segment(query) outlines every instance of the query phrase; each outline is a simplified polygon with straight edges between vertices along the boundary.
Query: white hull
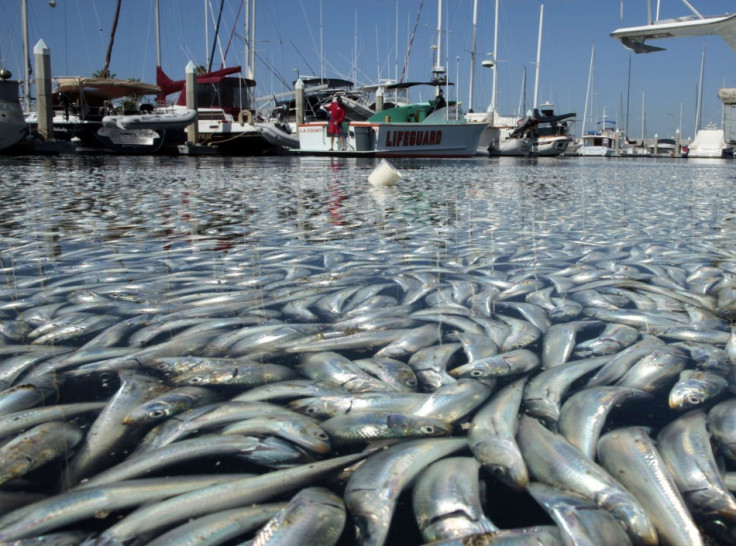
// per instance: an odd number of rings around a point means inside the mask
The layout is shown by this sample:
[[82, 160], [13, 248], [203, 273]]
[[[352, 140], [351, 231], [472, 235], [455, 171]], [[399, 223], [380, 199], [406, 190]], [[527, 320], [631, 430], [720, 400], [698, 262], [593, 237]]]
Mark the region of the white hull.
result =
[[615, 151], [611, 148], [604, 146], [581, 146], [578, 150], [578, 154], [581, 156], [608, 157], [611, 157], [615, 155]]
[[[488, 154], [492, 156], [529, 156], [532, 150], [532, 140], [524, 137], [512, 137], [511, 135], [517, 126], [508, 124], [513, 118], [506, 116], [495, 116], [491, 113], [476, 113], [466, 114], [465, 119], [472, 124], [483, 124], [484, 128], [479, 140], [477, 153], [483, 155]], [[494, 117], [497, 123], [502, 123], [505, 125], [493, 125]]]
[[132, 115], [107, 116], [102, 119], [103, 126], [115, 125], [124, 130], [150, 129], [155, 130], [182, 130], [194, 122], [197, 116], [197, 111], [192, 109], [176, 109], [167, 111]]
[[[346, 139], [347, 152], [385, 157], [468, 157], [476, 155], [479, 139], [484, 126], [479, 124], [457, 123], [436, 124], [420, 123], [395, 123], [351, 122], [348, 127]], [[330, 153], [331, 137], [327, 133], [327, 122], [312, 122], [299, 125], [299, 148], [301, 153]], [[334, 151], [339, 151], [340, 141], [336, 136], [334, 140]]]
[[27, 129], [22, 110], [18, 97], [18, 82], [13, 81], [4, 80], [0, 82], [0, 150], [5, 149], [19, 142], [25, 134]]
[[568, 149], [572, 141], [571, 137], [565, 136], [547, 136], [543, 137], [538, 137], [534, 146], [533, 147], [533, 154], [541, 156], [556, 156], [565, 153]]
[[734, 152], [734, 148], [726, 144], [723, 130], [715, 128], [706, 128], [698, 131], [689, 148], [688, 158], [715, 158], [732, 157]]
[[279, 146], [292, 149], [298, 149], [300, 145], [298, 136], [286, 132], [274, 123], [257, 123], [257, 128], [262, 136], [270, 143], [275, 146]]

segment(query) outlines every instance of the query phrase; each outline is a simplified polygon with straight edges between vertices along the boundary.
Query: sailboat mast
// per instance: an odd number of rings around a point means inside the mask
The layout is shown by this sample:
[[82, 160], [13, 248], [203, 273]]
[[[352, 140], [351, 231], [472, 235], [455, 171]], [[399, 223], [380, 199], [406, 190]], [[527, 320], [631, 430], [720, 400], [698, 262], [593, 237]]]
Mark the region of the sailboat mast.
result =
[[471, 54], [470, 77], [469, 87], [468, 106], [469, 110], [473, 111], [474, 78], [475, 76], [476, 50], [477, 22], [478, 0], [474, 0], [473, 13], [473, 20], [472, 47]]
[[255, 79], [256, 51], [255, 45], [256, 33], [256, 0], [252, 0], [251, 7], [250, 31], [249, 29], [250, 37], [250, 61], [247, 78]]
[[696, 114], [695, 125], [695, 133], [701, 129], [701, 124], [703, 89], [704, 74], [705, 52], [705, 43], [703, 46], [701, 63], [700, 78], [697, 96]]
[[110, 78], [109, 68], [114, 40], [117, 26], [118, 22], [121, 5], [121, 0], [117, 0], [115, 13], [109, 42], [105, 60], [105, 64], [102, 72], [102, 76], [106, 78]]
[[246, 78], [250, 78], [250, 54], [251, 46], [250, 23], [250, 0], [245, 0], [244, 28], [245, 34], [245, 41], [244, 61], [245, 65], [244, 70], [244, 74]]
[[494, 33], [493, 58], [492, 92], [491, 103], [491, 107], [494, 114], [497, 110], [497, 77], [498, 57], [497, 53], [498, 47], [498, 30], [499, 8], [499, 0], [496, 0], [495, 4], [494, 25]]
[[[442, 0], [438, 0], [438, 23], [437, 32], [436, 55], [435, 64], [432, 70], [434, 80], [440, 82], [445, 76], [445, 69], [442, 65], [441, 62], [442, 24]], [[436, 97], [442, 91], [438, 84], [436, 87]]]
[[23, 40], [23, 50], [24, 80], [23, 84], [24, 92], [24, 105], [26, 113], [30, 111], [30, 63], [29, 50], [28, 23], [27, 0], [21, 0], [21, 5]]
[[585, 135], [587, 115], [588, 109], [588, 102], [590, 94], [593, 68], [594, 60], [595, 44], [593, 41], [589, 70], [589, 74], [587, 86], [582, 127], [582, 134]]
[[159, 0], [155, 0], [154, 4], [155, 18], [155, 25], [156, 47], [156, 66], [160, 68], [161, 66], [161, 55], [160, 32], [159, 4]]
[[536, 60], [535, 77], [535, 81], [533, 103], [533, 108], [538, 108], [538, 98], [539, 80], [541, 51], [543, 20], [544, 8], [544, 4], [541, 4], [540, 9], [540, 18], [538, 36], [537, 56]]

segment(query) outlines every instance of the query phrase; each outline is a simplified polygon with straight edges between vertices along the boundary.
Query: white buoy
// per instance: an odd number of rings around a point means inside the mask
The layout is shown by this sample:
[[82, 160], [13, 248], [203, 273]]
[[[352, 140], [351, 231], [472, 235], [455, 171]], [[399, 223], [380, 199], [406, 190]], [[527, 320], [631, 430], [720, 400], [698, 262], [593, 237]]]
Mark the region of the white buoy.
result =
[[382, 159], [379, 164], [368, 177], [368, 181], [375, 186], [393, 186], [402, 177], [401, 173], [390, 164], [386, 159]]

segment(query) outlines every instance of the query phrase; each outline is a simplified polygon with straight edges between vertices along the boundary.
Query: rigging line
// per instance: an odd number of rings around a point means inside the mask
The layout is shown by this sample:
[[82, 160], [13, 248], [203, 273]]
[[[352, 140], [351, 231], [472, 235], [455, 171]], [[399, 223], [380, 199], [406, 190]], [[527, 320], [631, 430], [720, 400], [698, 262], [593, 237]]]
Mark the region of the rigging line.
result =
[[[223, 58], [226, 59], [233, 37], [235, 33], [236, 25], [238, 24], [238, 20], [245, 0], [241, 0], [239, 4], [239, 8], [234, 21], [232, 30], [226, 46]], [[220, 68], [224, 68], [224, 61], [222, 67]], [[247, 58], [246, 61], [247, 63]]]
[[314, 69], [310, 66], [308, 61], [305, 59], [300, 50], [294, 43], [290, 38], [289, 42], [294, 48], [302, 60], [306, 65], [309, 71], [313, 74], [315, 74], [315, 73]]
[[402, 83], [405, 75], [411, 50], [416, 33], [418, 24], [420, 18], [424, 0], [422, 0], [419, 7], [418, 11], [417, 16], [410, 40], [407, 52], [402, 70], [401, 78], [399, 79], [399, 83]]
[[215, 47], [218, 40], [218, 35], [221, 19], [222, 14], [224, 6], [224, 0], [221, 0], [220, 8], [219, 10], [218, 17], [215, 30], [215, 37], [213, 41], [212, 47], [212, 51], [210, 57], [207, 73], [212, 71], [212, 63], [215, 51]]

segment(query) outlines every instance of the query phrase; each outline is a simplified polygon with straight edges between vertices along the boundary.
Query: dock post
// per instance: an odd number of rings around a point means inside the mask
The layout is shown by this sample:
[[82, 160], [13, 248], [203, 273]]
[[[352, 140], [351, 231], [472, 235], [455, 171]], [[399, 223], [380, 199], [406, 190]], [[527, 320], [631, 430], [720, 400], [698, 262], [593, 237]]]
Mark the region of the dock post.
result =
[[[185, 70], [186, 74], [186, 107], [190, 109], [197, 110], [196, 74], [196, 68], [193, 62], [191, 60], [187, 65]], [[196, 121], [188, 126], [187, 127], [187, 138], [190, 143], [196, 146], [198, 139], [198, 122]]]
[[384, 94], [383, 87], [379, 86], [376, 92], [375, 111], [379, 112], [383, 110], [384, 98]]
[[300, 77], [295, 84], [295, 92], [296, 114], [296, 129], [298, 134], [299, 128], [298, 130], [299, 125], [304, 123], [304, 83]]
[[36, 105], [38, 120], [38, 133], [44, 141], [53, 140], [53, 112], [51, 82], [51, 75], [50, 52], [43, 40], [40, 40], [34, 47], [34, 60], [36, 68], [36, 81], [37, 101]]

